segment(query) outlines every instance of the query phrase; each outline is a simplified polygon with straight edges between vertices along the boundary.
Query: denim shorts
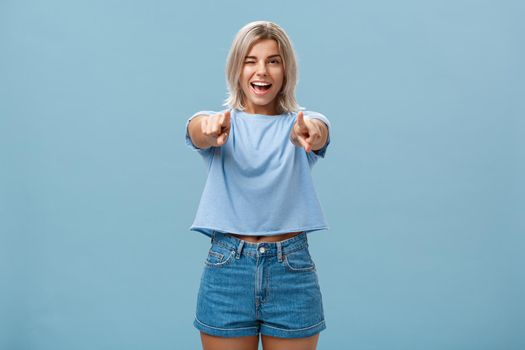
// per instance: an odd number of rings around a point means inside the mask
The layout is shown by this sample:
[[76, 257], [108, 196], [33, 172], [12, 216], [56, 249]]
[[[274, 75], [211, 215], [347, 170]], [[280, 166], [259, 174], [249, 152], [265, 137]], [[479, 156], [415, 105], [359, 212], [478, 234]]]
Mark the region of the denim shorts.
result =
[[316, 268], [308, 250], [307, 233], [303, 232], [291, 238], [277, 242], [264, 242], [252, 243], [224, 233], [213, 231], [210, 248], [205, 261], [198, 294], [195, 319], [193, 324], [198, 330], [211, 335], [226, 337], [251, 336], [260, 334], [284, 338], [298, 338], [312, 336], [326, 328], [321, 295]]

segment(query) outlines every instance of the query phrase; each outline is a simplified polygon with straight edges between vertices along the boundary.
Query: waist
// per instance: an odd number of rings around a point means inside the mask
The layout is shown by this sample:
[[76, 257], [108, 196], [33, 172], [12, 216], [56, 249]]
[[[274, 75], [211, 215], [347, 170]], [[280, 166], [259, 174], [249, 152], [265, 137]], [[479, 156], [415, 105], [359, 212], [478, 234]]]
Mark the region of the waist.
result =
[[228, 233], [228, 235], [230, 235], [239, 239], [249, 242], [257, 243], [258, 242], [276, 242], [286, 240], [293, 237], [298, 235], [304, 232], [305, 231], [301, 231], [297, 232], [291, 232], [280, 234], [268, 236], [257, 236], [243, 235], [232, 233]]
[[308, 247], [308, 241], [306, 232], [301, 232], [290, 238], [280, 241], [273, 242], [265, 241], [252, 242], [239, 239], [236, 235], [214, 231], [212, 238], [212, 244], [217, 244], [229, 249], [235, 250], [239, 253], [243, 250], [243, 254], [252, 255], [260, 255], [258, 254], [271, 255], [288, 254], [294, 251]]

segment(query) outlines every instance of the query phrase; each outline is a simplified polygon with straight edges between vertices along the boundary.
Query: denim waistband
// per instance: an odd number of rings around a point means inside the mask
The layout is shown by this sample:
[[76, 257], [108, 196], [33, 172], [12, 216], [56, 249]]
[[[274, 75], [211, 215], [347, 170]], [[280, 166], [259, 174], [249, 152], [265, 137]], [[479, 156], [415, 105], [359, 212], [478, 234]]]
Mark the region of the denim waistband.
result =
[[251, 242], [243, 240], [229, 234], [216, 231], [213, 231], [211, 240], [212, 242], [237, 251], [236, 257], [242, 254], [252, 255], [256, 256], [257, 255], [276, 255], [280, 258], [282, 254], [287, 254], [308, 246], [307, 234], [306, 232], [302, 232], [290, 238], [281, 241], [273, 242]]

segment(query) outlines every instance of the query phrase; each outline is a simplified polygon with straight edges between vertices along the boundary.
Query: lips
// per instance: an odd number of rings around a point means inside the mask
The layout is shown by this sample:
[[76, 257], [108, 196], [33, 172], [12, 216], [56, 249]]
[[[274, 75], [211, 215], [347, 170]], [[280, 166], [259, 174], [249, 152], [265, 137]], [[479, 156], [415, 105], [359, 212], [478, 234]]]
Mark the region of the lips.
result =
[[271, 84], [267, 82], [257, 81], [255, 81], [250, 83], [252, 90], [257, 96], [262, 96], [269, 92], [271, 88], [272, 84]]

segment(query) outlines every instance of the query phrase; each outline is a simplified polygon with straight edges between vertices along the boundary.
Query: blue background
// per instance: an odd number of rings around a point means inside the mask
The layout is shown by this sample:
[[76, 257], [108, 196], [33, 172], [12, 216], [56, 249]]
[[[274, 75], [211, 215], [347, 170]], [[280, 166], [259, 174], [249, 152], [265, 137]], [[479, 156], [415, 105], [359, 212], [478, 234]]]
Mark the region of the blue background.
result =
[[203, 234], [189, 231], [206, 177], [201, 158], [184, 144], [184, 123], [191, 114], [201, 109], [220, 109], [225, 95], [224, 63], [234, 34], [247, 22], [262, 19], [275, 21], [286, 29], [296, 48], [300, 71], [297, 94], [300, 105], [327, 115], [333, 126], [331, 147], [312, 173], [331, 230], [310, 234], [311, 251], [318, 268], [328, 328], [320, 335], [319, 349], [525, 349], [524, 210], [525, 206], [524, 39], [524, 4], [518, 1], [345, 1], [300, 2], [194, 1], [182, 5], [173, 1], [7, 1], [0, 2], [0, 349], [199, 349], [199, 334], [192, 326], [197, 290], [209, 241]]

